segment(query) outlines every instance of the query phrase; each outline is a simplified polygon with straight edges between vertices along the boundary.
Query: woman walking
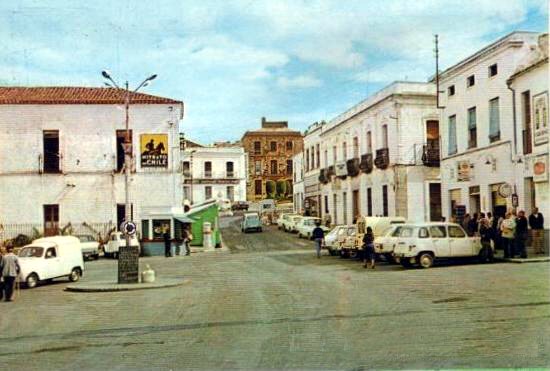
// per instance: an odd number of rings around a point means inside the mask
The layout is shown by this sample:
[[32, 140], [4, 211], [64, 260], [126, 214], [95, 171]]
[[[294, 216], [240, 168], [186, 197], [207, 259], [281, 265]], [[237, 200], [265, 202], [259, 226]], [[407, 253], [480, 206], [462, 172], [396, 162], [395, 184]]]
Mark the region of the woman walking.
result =
[[370, 261], [371, 268], [375, 270], [375, 261], [374, 240], [374, 236], [371, 227], [367, 227], [366, 232], [363, 237], [363, 249], [365, 254], [364, 259], [364, 268], [368, 268], [368, 264]]

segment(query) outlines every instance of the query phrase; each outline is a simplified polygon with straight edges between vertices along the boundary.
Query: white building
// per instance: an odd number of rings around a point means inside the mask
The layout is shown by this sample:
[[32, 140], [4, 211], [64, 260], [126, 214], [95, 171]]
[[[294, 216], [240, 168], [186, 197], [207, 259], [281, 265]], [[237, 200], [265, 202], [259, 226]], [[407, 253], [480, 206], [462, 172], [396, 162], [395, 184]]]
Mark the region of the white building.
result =
[[[122, 146], [125, 135], [124, 91], [115, 89], [71, 87], [42, 87], [38, 88], [0, 87], [0, 189], [0, 224], [29, 224], [51, 234], [69, 223], [109, 224], [118, 226], [124, 218], [125, 208], [124, 156]], [[132, 93], [129, 114], [133, 159], [130, 188], [131, 212], [140, 229], [150, 227], [149, 213], [170, 211], [172, 207], [181, 206], [182, 196], [179, 142], [179, 123], [183, 116], [183, 102], [139, 93]]]
[[293, 205], [295, 213], [302, 213], [304, 209], [304, 179], [303, 158], [303, 154], [304, 153], [300, 152], [293, 156]]
[[303, 197], [304, 201], [303, 206], [303, 210], [306, 215], [321, 217], [323, 216], [323, 211], [321, 208], [322, 203], [321, 198], [321, 185], [319, 179], [319, 174], [321, 167], [321, 134], [326, 122], [322, 121], [313, 124], [309, 126], [304, 135], [303, 160], [303, 184], [304, 190]]
[[517, 174], [523, 174], [517, 179], [518, 197], [518, 207], [529, 212], [535, 205], [545, 217], [545, 229], [550, 229], [550, 194], [548, 165], [549, 145], [548, 118], [548, 78], [549, 74], [548, 61], [548, 33], [539, 37], [537, 47], [531, 50], [524, 60], [520, 61], [517, 69], [508, 80], [508, 84], [513, 91], [515, 98], [517, 150], [516, 154], [523, 162], [518, 164]]
[[182, 166], [184, 178], [183, 197], [192, 203], [200, 203], [210, 199], [224, 199], [232, 201], [246, 201], [246, 196], [247, 168], [245, 152], [243, 147], [235, 146], [196, 146], [187, 148], [182, 151]]
[[440, 202], [438, 114], [435, 105], [435, 87], [429, 83], [395, 82], [328, 122], [313, 130], [306, 136], [304, 148], [314, 148], [313, 156], [309, 153], [309, 168], [306, 160], [306, 176], [317, 176], [321, 184], [320, 213], [324, 218], [330, 217], [332, 224], [352, 224], [357, 216], [402, 216], [410, 220], [439, 220], [441, 216]]
[[[465, 213], [490, 212], [502, 214], [509, 208], [516, 206], [514, 194], [519, 195], [519, 207], [523, 208], [529, 206], [525, 202], [525, 188], [534, 189], [531, 179], [524, 180], [523, 174], [526, 163], [522, 153], [522, 139], [521, 122], [514, 118], [514, 98], [517, 104], [521, 104], [521, 95], [528, 87], [516, 87], [516, 97], [507, 85], [507, 81], [518, 68], [519, 64], [536, 48], [539, 34], [527, 32], [513, 32], [482, 49], [476, 53], [446, 70], [440, 74], [440, 104], [444, 107], [441, 111], [442, 133], [442, 162], [441, 166], [443, 213], [446, 217], [459, 216]], [[548, 82], [546, 77], [539, 82], [544, 85], [538, 89], [547, 90]], [[521, 106], [517, 111], [521, 112]]]

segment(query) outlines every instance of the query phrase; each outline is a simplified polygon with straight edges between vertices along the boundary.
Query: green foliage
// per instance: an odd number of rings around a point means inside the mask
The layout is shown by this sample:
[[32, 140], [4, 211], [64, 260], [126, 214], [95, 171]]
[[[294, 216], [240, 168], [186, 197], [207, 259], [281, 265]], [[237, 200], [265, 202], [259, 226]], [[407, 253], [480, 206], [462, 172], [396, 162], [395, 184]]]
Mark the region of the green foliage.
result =
[[271, 198], [271, 199], [275, 198], [276, 194], [276, 184], [275, 182], [271, 180], [267, 180], [266, 183], [266, 188], [267, 198]]
[[287, 196], [291, 196], [293, 192], [292, 182], [289, 180], [287, 180], [285, 181], [286, 185], [286, 190], [287, 190], [286, 194]]
[[280, 197], [285, 196], [287, 193], [287, 186], [286, 181], [282, 180], [278, 180], [280, 181], [277, 181], [276, 186], [277, 196]]

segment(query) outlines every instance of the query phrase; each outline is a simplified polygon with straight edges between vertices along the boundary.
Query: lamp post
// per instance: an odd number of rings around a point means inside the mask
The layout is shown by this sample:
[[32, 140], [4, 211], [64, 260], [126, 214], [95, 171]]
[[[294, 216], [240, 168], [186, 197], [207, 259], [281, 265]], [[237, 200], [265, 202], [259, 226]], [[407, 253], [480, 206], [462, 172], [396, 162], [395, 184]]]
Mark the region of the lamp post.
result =
[[[129, 183], [130, 171], [132, 160], [132, 146], [130, 137], [129, 120], [129, 108], [131, 101], [131, 95], [135, 93], [141, 88], [148, 85], [149, 82], [155, 79], [158, 75], [154, 74], [142, 81], [135, 90], [130, 91], [128, 81], [125, 82], [124, 87], [125, 123], [125, 136], [123, 145], [124, 153], [125, 196], [125, 222], [131, 222], [132, 217], [131, 212], [131, 207], [129, 195]], [[118, 283], [137, 283], [139, 280], [139, 247], [130, 246], [130, 234], [124, 231], [126, 244], [125, 248], [119, 248], [118, 273]], [[104, 82], [106, 86], [112, 87], [121, 90], [119, 86], [110, 75], [109, 72], [104, 70], [101, 75], [110, 82]]]

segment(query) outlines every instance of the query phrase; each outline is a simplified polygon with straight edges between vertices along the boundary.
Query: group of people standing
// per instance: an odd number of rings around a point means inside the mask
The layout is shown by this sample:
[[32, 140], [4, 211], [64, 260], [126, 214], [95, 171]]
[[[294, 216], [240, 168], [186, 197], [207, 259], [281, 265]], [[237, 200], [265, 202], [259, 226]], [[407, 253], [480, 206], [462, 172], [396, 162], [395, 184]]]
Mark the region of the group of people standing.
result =
[[177, 252], [180, 256], [184, 255], [183, 252], [185, 249], [185, 255], [189, 256], [191, 252], [190, 249], [190, 242], [193, 238], [188, 225], [185, 225], [182, 230], [180, 235], [176, 236], [175, 242], [178, 249], [177, 251], [173, 251], [173, 241], [171, 238], [169, 226], [164, 226], [163, 231], [163, 237], [165, 249], [165, 257], [170, 257], [175, 256]]
[[5, 253], [0, 254], [0, 301], [4, 298], [6, 302], [13, 301], [15, 288], [17, 277], [19, 275], [20, 269], [18, 258], [13, 252], [13, 246], [8, 246]]
[[527, 258], [526, 244], [529, 236], [529, 228], [532, 230], [531, 239], [535, 254], [544, 254], [544, 217], [538, 210], [538, 208], [534, 208], [528, 219], [523, 210], [518, 211], [512, 210], [508, 211], [504, 216], [494, 216], [490, 213], [475, 213], [471, 216], [467, 213], [461, 223], [468, 236], [480, 236], [482, 245], [490, 245], [492, 240], [495, 249], [504, 249], [504, 258], [513, 258], [517, 256], [523, 258]]

